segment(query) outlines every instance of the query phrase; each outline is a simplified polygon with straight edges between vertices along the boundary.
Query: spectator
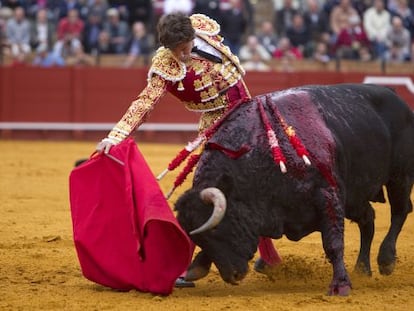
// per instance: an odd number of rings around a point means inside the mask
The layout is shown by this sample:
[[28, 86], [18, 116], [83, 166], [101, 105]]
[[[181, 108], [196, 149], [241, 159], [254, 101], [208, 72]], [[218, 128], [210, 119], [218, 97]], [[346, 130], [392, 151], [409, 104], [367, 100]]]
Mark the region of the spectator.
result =
[[230, 49], [234, 54], [238, 55], [242, 43], [243, 37], [246, 32], [247, 26], [247, 21], [243, 12], [241, 4], [241, 0], [230, 0], [228, 3], [230, 8], [222, 12], [221, 32], [225, 38], [224, 42]]
[[152, 0], [137, 0], [133, 1], [129, 1], [127, 2], [127, 6], [129, 13], [129, 25], [133, 25], [135, 22], [139, 21], [144, 23], [146, 28], [147, 29], [151, 29], [153, 22], [154, 15], [153, 8], [153, 4]]
[[388, 50], [386, 54], [386, 60], [393, 62], [404, 62], [410, 58], [410, 50], [411, 40], [409, 31], [405, 28], [404, 28], [402, 20], [399, 16], [392, 17], [391, 27], [387, 33], [386, 39]]
[[260, 29], [257, 36], [258, 38], [259, 43], [266, 49], [269, 54], [269, 55], [273, 55], [274, 52], [277, 46], [278, 40], [278, 38], [274, 30], [273, 25], [270, 21], [266, 20], [261, 23]]
[[204, 14], [217, 21], [217, 22], [221, 23], [221, 21], [220, 0], [195, 0], [194, 2], [193, 13], [197, 13]]
[[246, 71], [270, 71], [271, 67], [264, 61], [261, 54], [256, 50], [255, 50], [251, 52], [251, 54], [250, 58], [245, 61], [241, 61], [243, 62], [241, 63], [243, 67]]
[[32, 49], [36, 50], [40, 45], [44, 46], [44, 49], [40, 49], [43, 50], [49, 51], [51, 50], [56, 39], [56, 29], [54, 24], [48, 20], [48, 11], [44, 8], [40, 8], [36, 13], [36, 19], [31, 22], [30, 38], [30, 42]]
[[127, 49], [127, 45], [130, 32], [128, 24], [124, 21], [120, 19], [119, 11], [115, 8], [112, 8], [107, 11], [107, 15], [108, 19], [106, 23], [104, 23], [104, 29], [110, 36], [110, 50], [114, 51], [117, 54], [122, 54], [126, 53]]
[[361, 25], [360, 19], [358, 15], [351, 15], [348, 19], [344, 17], [341, 29], [338, 35], [334, 48], [335, 52], [338, 57], [343, 59], [360, 60], [369, 60], [370, 58], [369, 52], [370, 48], [370, 43], [368, 38], [366, 34]]
[[46, 46], [47, 45], [42, 44], [37, 47], [36, 51], [36, 55], [33, 61], [33, 66], [44, 67], [51, 67], [56, 66], [61, 67], [65, 65], [65, 61], [61, 55], [55, 53], [49, 52]]
[[283, 7], [280, 9], [276, 11], [275, 18], [275, 30], [279, 37], [284, 35], [285, 37], [287, 28], [291, 27], [293, 19], [293, 16], [299, 12], [298, 10], [293, 7], [293, 3], [292, 0], [284, 0], [283, 3]]
[[329, 48], [326, 42], [321, 41], [316, 43], [312, 58], [316, 61], [320, 63], [328, 63], [331, 59], [330, 55], [329, 54]]
[[[55, 0], [57, 1], [52, 1], [51, 0], [52, 4], [48, 4], [55, 8], [56, 12], [56, 16], [57, 20], [61, 20], [61, 19], [69, 16], [70, 15], [70, 11], [75, 10], [78, 12], [78, 17], [82, 7], [82, 5], [77, 1], [79, 0]], [[55, 3], [53, 5], [53, 2], [57, 2]]]
[[352, 18], [356, 16], [360, 17], [359, 16], [358, 13], [354, 7], [352, 5], [351, 0], [340, 0], [339, 4], [333, 7], [330, 17], [330, 27], [332, 31], [334, 36], [333, 39], [336, 40], [336, 37], [342, 29], [343, 27], [343, 21], [348, 21]]
[[99, 56], [105, 54], [116, 54], [115, 50], [113, 49], [113, 45], [111, 45], [110, 40], [110, 33], [105, 30], [103, 30], [99, 33], [98, 37], [97, 48], [97, 55]]
[[351, 0], [352, 4], [352, 5], [356, 10], [357, 11], [359, 16], [362, 17], [364, 12], [370, 7], [372, 6], [374, 1], [372, 0]]
[[64, 59], [65, 64], [70, 66], [75, 65], [87, 65], [92, 64], [93, 61], [91, 57], [84, 53], [83, 47], [81, 41], [77, 37], [70, 34], [66, 34], [66, 36], [61, 39], [58, 39], [54, 45], [52, 53], [55, 59], [60, 59], [60, 58]]
[[386, 0], [386, 7], [388, 11], [392, 12], [396, 10], [398, 5], [398, 0]]
[[[365, 10], [370, 6], [372, 5], [372, 0], [350, 0], [350, 2], [353, 8], [357, 11], [358, 15], [362, 15]], [[341, 0], [319, 0], [323, 9], [329, 17], [332, 12], [334, 7], [340, 4]]]
[[413, 63], [414, 59], [414, 41], [412, 41], [411, 44], [411, 50], [410, 59]]
[[88, 15], [86, 19], [86, 21], [89, 20], [89, 15], [91, 15], [91, 14], [99, 16], [99, 19], [102, 23], [106, 17], [106, 13], [109, 8], [108, 4], [106, 0], [91, 0], [90, 2], [89, 0], [88, 11]]
[[291, 45], [289, 38], [285, 37], [281, 37], [278, 43], [278, 46], [273, 55], [273, 58], [280, 61], [281, 65], [281, 69], [282, 71], [286, 71], [288, 72], [293, 71], [293, 65], [296, 60], [300, 60], [303, 59], [303, 55], [299, 49]]
[[373, 47], [373, 51], [376, 58], [383, 59], [387, 48], [386, 43], [386, 36], [387, 32], [391, 25], [391, 16], [389, 12], [385, 9], [384, 0], [374, 0], [373, 5], [364, 12], [363, 19], [363, 25], [369, 40], [371, 41]]
[[85, 23], [85, 27], [82, 36], [82, 43], [84, 47], [84, 51], [89, 54], [96, 54], [97, 52], [99, 34], [103, 28], [103, 24], [100, 10], [96, 10], [98, 11], [93, 10], [89, 14], [87, 22]]
[[6, 23], [8, 18], [7, 13], [8, 15], [7, 11], [0, 7], [0, 51], [1, 51], [3, 47], [3, 43], [5, 43], [5, 35]]
[[151, 27], [155, 33], [157, 31], [156, 26], [160, 18], [164, 13], [164, 0], [152, 0], [153, 10], [153, 22]]
[[[31, 21], [35, 19], [36, 19], [37, 12], [42, 9], [45, 9], [48, 13], [48, 0], [29, 0], [31, 1], [27, 1], [26, 15]], [[1, 5], [1, 0], [0, 2], [0, 7]]]
[[254, 7], [251, 2], [250, 0], [241, 0], [240, 2], [242, 11], [245, 17], [246, 21], [247, 24], [246, 29], [247, 34], [254, 34], [256, 25], [255, 24], [255, 12]]
[[295, 59], [302, 59], [303, 57], [301, 51], [297, 48], [291, 45], [290, 39], [286, 37], [282, 37], [279, 41], [277, 48], [273, 54], [273, 58], [278, 59], [286, 58], [294, 60]]
[[311, 35], [309, 31], [304, 22], [303, 16], [299, 12], [293, 16], [292, 23], [286, 30], [286, 35], [289, 39], [292, 45], [298, 48], [305, 57], [308, 57], [312, 55], [312, 46]]
[[58, 40], [62, 40], [68, 37], [69, 35], [72, 39], [73, 38], [81, 39], [83, 30], [84, 28], [84, 23], [79, 17], [79, 13], [77, 9], [70, 9], [68, 13], [67, 17], [62, 18], [59, 22], [57, 28], [57, 38]]
[[223, 18], [223, 16], [222, 15], [235, 7], [239, 8], [243, 14], [244, 18], [246, 22], [246, 26], [245, 33], [250, 34], [254, 33], [255, 31], [254, 14], [255, 14], [254, 10], [255, 8], [252, 4], [250, 0], [242, 0], [236, 1], [237, 3], [234, 3], [235, 1], [229, 0], [219, 0], [220, 4], [219, 6], [221, 13], [221, 18]]
[[14, 10], [18, 7], [25, 9], [25, 0], [3, 0], [1, 3], [2, 6], [5, 7], [9, 8], [13, 10]]
[[307, 3], [307, 9], [304, 13], [303, 16], [305, 24], [309, 31], [311, 36], [311, 40], [315, 42], [320, 41], [323, 37], [330, 36], [329, 31], [329, 18], [325, 12], [320, 6], [318, 0], [309, 0], [305, 3]]
[[12, 55], [16, 62], [25, 62], [27, 58], [31, 51], [30, 42], [30, 23], [26, 18], [24, 9], [21, 7], [16, 7], [14, 11], [13, 17], [8, 20], [6, 24], [6, 38], [7, 42], [10, 46]]
[[[308, 11], [310, 9], [310, 5], [311, 1], [305, 0], [301, 0], [300, 3], [301, 3], [300, 8], [301, 11], [304, 12]], [[323, 8], [327, 0], [314, 0], [316, 1], [316, 5], [320, 11], [324, 11]]]
[[193, 4], [191, 0], [165, 0], [164, 2], [164, 6], [163, 10], [164, 14], [169, 14], [179, 12], [183, 13], [187, 15], [190, 15], [193, 10]]
[[118, 11], [118, 15], [120, 20], [125, 22], [128, 23], [129, 19], [129, 13], [128, 4], [135, 1], [136, 0], [108, 0], [108, 3], [110, 8], [114, 8]]
[[4, 7], [0, 7], [0, 64], [2, 64], [3, 59], [3, 55], [4, 55], [8, 46], [7, 42], [6, 31], [6, 25], [8, 20], [13, 16], [13, 12], [10, 8]]
[[150, 56], [153, 51], [154, 43], [152, 36], [147, 33], [145, 25], [143, 22], [135, 22], [132, 29], [133, 35], [131, 40], [128, 45], [129, 47], [128, 55], [124, 63], [124, 67], [131, 67], [137, 59], [141, 65], [148, 65]]
[[338, 5], [340, 0], [326, 0], [322, 6], [323, 10], [328, 17], [330, 16], [334, 7]]
[[257, 36], [253, 35], [249, 35], [246, 41], [246, 44], [241, 47], [239, 55], [240, 60], [245, 62], [251, 60], [254, 54], [259, 56], [261, 61], [265, 62], [270, 60], [272, 58], [271, 57], [265, 48], [259, 42]]
[[[274, 8], [276, 11], [282, 9], [284, 5], [284, 0], [272, 0], [274, 7]], [[292, 0], [292, 7], [297, 10], [299, 10], [302, 1], [300, 0]]]
[[403, 23], [404, 28], [406, 28], [410, 33], [411, 39], [413, 39], [414, 37], [414, 14], [408, 5], [408, 1], [406, 0], [400, 0], [396, 1], [396, 8], [391, 11], [392, 16], [399, 16], [401, 19]]

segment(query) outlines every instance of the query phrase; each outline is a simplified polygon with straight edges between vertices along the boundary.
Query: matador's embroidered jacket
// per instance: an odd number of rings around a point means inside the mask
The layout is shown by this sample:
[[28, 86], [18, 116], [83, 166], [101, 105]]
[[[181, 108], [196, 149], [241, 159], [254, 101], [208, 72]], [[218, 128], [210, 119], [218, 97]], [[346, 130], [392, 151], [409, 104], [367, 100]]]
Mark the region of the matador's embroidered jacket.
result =
[[175, 58], [171, 50], [163, 47], [159, 48], [152, 60], [152, 64], [148, 73], [148, 81], [147, 85], [130, 106], [125, 114], [109, 134], [108, 138], [115, 144], [125, 139], [137, 127], [143, 122], [158, 101], [168, 92], [172, 94], [183, 102], [187, 109], [202, 113], [199, 127], [200, 131], [205, 129], [220, 117], [231, 103], [237, 100], [251, 98], [242, 78], [245, 72], [241, 66], [238, 57], [231, 53], [230, 49], [222, 43], [222, 39], [218, 34], [221, 28], [215, 21], [202, 14], [195, 14], [189, 17], [195, 30], [196, 37], [206, 42], [220, 53], [222, 62], [216, 63], [192, 54], [190, 62], [184, 63]]

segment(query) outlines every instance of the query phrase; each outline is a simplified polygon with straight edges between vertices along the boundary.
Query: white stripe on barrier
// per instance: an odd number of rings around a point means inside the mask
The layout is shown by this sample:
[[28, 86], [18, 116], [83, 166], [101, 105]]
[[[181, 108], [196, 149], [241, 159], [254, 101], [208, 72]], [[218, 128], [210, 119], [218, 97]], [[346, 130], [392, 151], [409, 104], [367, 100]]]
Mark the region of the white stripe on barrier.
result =
[[[71, 131], [75, 130], [86, 131], [108, 131], [112, 129], [115, 124], [109, 123], [81, 123], [59, 122], [0, 122], [0, 130], [48, 130], [63, 131], [67, 130]], [[178, 131], [183, 132], [198, 131], [198, 124], [186, 123], [145, 123], [140, 126], [138, 130], [141, 131]]]
[[378, 76], [368, 76], [364, 78], [363, 83], [368, 83], [384, 85], [402, 85], [406, 86], [409, 91], [414, 94], [414, 84], [410, 77], [398, 77]]

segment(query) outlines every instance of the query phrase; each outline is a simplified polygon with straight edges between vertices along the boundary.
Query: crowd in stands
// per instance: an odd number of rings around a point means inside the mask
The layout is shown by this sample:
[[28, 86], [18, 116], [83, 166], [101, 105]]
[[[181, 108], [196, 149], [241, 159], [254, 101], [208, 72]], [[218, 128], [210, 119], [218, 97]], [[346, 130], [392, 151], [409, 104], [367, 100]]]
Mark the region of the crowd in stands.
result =
[[269, 63], [272, 59], [281, 63], [284, 70], [288, 71], [292, 62], [298, 59], [308, 59], [323, 63], [339, 58], [359, 61], [414, 62], [414, 0], [269, 0], [267, 14], [257, 15], [258, 1], [248, 0], [136, 0], [132, 1], [112, 0], [0, 0], [0, 30], [1, 54], [11, 56], [14, 65], [59, 66], [96, 64], [96, 60], [103, 55], [123, 55], [123, 66], [149, 65], [153, 52], [158, 48], [156, 24], [161, 15], [177, 11], [188, 14], [203, 13], [217, 20], [221, 26], [221, 33], [230, 49], [238, 55], [247, 70], [271, 70]]

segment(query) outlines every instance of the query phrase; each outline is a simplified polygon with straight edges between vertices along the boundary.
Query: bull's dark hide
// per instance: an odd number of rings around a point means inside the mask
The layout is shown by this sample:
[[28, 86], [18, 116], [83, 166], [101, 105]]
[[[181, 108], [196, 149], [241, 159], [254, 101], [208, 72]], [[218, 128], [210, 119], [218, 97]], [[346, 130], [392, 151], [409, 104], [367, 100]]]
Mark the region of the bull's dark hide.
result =
[[[208, 143], [223, 148], [210, 148], [206, 145], [195, 174], [192, 188], [182, 195], [176, 204], [179, 221], [188, 233], [203, 224], [212, 212], [212, 206], [199, 199], [199, 192], [206, 187], [218, 187], [224, 194], [228, 203], [225, 216], [219, 225], [212, 229], [192, 236], [193, 241], [203, 249], [198, 260], [204, 264], [214, 262], [225, 281], [235, 283], [244, 277], [248, 269], [248, 262], [256, 251], [259, 236], [279, 238], [283, 235], [295, 241], [315, 231], [321, 231], [323, 246], [327, 257], [333, 265], [333, 279], [330, 285], [330, 294], [347, 294], [351, 285], [343, 260], [344, 236], [344, 217], [357, 223], [361, 231], [361, 247], [356, 266], [358, 270], [371, 275], [370, 248], [374, 232], [374, 211], [369, 201], [384, 201], [383, 186], [386, 188], [391, 206], [391, 224], [390, 229], [382, 244], [377, 259], [382, 274], [392, 273], [396, 257], [396, 240], [408, 213], [412, 211], [410, 196], [414, 178], [414, 114], [395, 92], [386, 87], [360, 84], [343, 84], [328, 86], [305, 86], [259, 96], [241, 106], [230, 114]], [[262, 103], [286, 159], [287, 173], [283, 174], [273, 160], [258, 107]], [[276, 107], [288, 125], [292, 127], [309, 153], [311, 165], [307, 166], [297, 154], [271, 106]], [[222, 150], [240, 150], [248, 144], [250, 150], [236, 158], [231, 158]]]

